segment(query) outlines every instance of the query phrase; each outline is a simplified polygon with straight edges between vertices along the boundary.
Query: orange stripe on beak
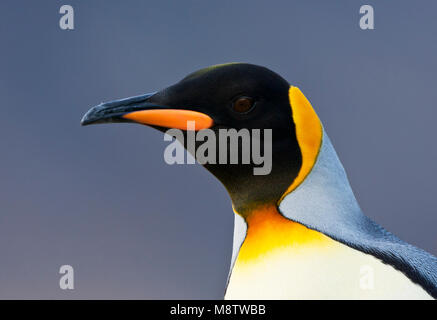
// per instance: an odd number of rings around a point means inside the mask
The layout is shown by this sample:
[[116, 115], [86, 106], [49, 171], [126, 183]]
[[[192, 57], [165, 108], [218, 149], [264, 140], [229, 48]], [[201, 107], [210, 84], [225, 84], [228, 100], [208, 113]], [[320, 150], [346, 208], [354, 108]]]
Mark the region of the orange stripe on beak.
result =
[[185, 130], [187, 130], [187, 121], [195, 121], [195, 126], [194, 130], [196, 131], [209, 128], [214, 124], [213, 119], [207, 115], [199, 112], [189, 110], [167, 109], [156, 109], [154, 110], [147, 110], [135, 111], [124, 115], [121, 117], [143, 124]]

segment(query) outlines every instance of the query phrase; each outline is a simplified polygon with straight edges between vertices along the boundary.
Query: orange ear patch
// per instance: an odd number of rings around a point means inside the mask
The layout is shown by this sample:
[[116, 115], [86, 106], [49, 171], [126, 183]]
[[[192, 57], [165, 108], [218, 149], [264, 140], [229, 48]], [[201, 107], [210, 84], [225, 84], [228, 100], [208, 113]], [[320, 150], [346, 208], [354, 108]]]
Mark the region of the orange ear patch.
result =
[[295, 124], [297, 140], [302, 154], [302, 163], [301, 168], [297, 176], [293, 182], [288, 188], [279, 201], [280, 204], [284, 197], [299, 186], [310, 172], [316, 161], [321, 146], [323, 129], [320, 121], [310, 103], [300, 90], [299, 88], [291, 86], [289, 90], [289, 99], [292, 110], [293, 120]]

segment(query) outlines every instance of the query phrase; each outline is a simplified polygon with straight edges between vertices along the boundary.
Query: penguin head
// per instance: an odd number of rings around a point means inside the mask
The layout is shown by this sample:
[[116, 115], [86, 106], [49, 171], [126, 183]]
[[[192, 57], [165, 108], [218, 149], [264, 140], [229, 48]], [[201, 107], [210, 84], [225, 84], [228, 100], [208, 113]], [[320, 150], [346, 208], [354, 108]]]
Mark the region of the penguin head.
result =
[[[302, 103], [299, 89], [294, 93], [288, 82], [272, 71], [264, 67], [242, 63], [232, 63], [208, 67], [192, 73], [173, 85], [154, 93], [103, 103], [90, 109], [82, 118], [81, 125], [121, 122], [144, 124], [165, 132], [169, 129], [179, 129], [185, 138], [181, 141], [187, 149], [189, 131], [201, 132], [208, 129], [217, 137], [214, 142], [216, 159], [202, 165], [221, 181], [230, 194], [235, 210], [243, 216], [258, 206], [267, 205], [278, 202], [302, 170], [304, 151], [300, 142], [296, 119], [305, 122], [305, 114], [293, 108]], [[243, 161], [243, 150], [248, 140], [252, 146], [254, 140], [259, 141], [260, 153], [266, 161], [271, 161], [263, 174], [256, 174], [254, 169], [260, 166], [260, 162], [249, 155], [249, 161]], [[224, 130], [231, 134], [242, 132], [247, 133], [249, 138], [246, 142], [239, 136], [237, 145], [231, 145], [230, 140], [220, 141], [220, 132]], [[195, 139], [195, 150], [189, 150], [194, 156], [203, 143]], [[231, 152], [237, 153], [238, 161], [230, 161]], [[219, 159], [222, 152], [226, 152], [225, 158]], [[293, 94], [297, 102], [292, 104]], [[251, 154], [255, 151], [249, 148]]]

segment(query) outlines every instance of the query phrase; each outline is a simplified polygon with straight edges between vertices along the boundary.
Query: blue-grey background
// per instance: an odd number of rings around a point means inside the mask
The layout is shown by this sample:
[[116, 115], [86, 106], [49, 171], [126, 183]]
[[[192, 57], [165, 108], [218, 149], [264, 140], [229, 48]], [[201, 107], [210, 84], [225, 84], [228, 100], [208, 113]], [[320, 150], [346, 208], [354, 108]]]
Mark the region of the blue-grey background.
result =
[[[168, 166], [163, 160], [164, 143], [162, 134], [147, 127], [123, 124], [79, 127], [80, 118], [88, 108], [103, 101], [155, 91], [177, 81], [192, 71], [213, 64], [235, 61], [249, 62], [269, 67], [303, 90], [319, 114], [344, 164], [357, 197], [365, 213], [406, 241], [437, 254], [436, 207], [437, 150], [435, 140], [437, 53], [437, 1], [427, 1], [252, 1], [17, 1], [0, 1], [0, 298], [222, 298], [231, 255], [233, 216], [230, 201], [223, 187], [199, 165]], [[359, 6], [372, 3], [375, 10], [375, 31], [362, 31], [359, 27]], [[75, 268], [75, 291], [64, 291], [59, 288], [59, 266], [69, 264]], [[75, 31], [64, 31], [58, 27], [61, 4], [71, 4], [75, 10]]]

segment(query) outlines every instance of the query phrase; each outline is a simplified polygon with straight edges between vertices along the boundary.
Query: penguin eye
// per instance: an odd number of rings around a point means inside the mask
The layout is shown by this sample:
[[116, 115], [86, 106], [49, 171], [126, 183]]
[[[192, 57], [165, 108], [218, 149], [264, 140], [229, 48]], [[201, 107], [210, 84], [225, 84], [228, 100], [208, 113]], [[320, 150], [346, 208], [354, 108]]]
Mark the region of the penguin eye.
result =
[[232, 106], [234, 110], [235, 111], [239, 113], [244, 113], [250, 111], [253, 106], [254, 102], [252, 98], [243, 96], [245, 97], [240, 97], [234, 101]]

